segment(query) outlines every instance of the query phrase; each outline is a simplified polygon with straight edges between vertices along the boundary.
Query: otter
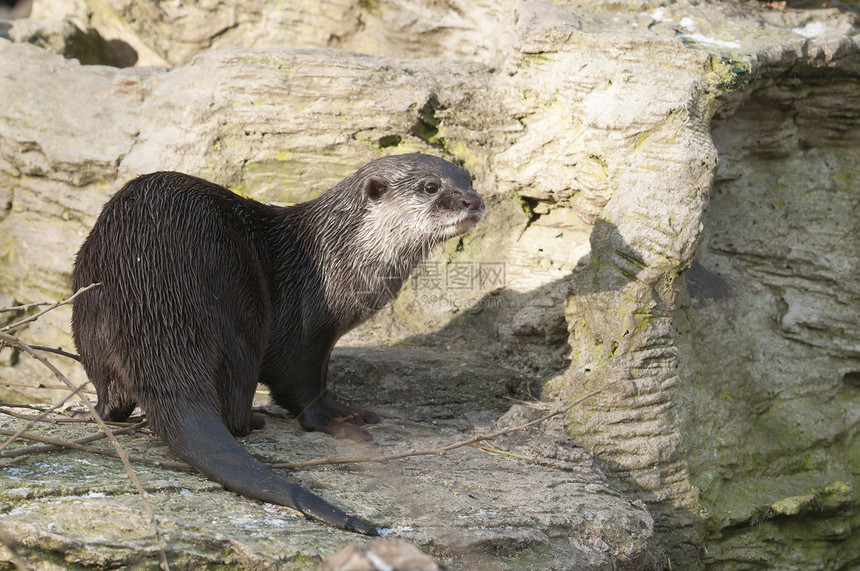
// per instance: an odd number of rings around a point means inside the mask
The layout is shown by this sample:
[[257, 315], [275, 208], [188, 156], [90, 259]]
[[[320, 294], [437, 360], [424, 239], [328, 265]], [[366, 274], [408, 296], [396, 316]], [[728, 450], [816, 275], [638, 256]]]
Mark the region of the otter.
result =
[[258, 382], [268, 386], [273, 401], [296, 416], [303, 428], [359, 441], [372, 438], [361, 426], [381, 420], [371, 412], [343, 405], [327, 397], [327, 372], [330, 355], [337, 340], [393, 299], [414, 268], [436, 244], [469, 231], [486, 212], [467, 171], [443, 159], [423, 154], [378, 157], [312, 201], [286, 207], [266, 205], [237, 195], [219, 185], [178, 172], [159, 172], [134, 178], [109, 199], [76, 256], [73, 273], [74, 290], [100, 281], [102, 286], [86, 292], [73, 304], [72, 331], [84, 369], [97, 390], [96, 412], [107, 421], [125, 421], [139, 404], [154, 431], [178, 457], [226, 488], [253, 499], [288, 506], [332, 526], [369, 535], [379, 534], [372, 524], [346, 513], [287, 480], [253, 458], [235, 438], [263, 426], [262, 418], [252, 413], [252, 400]]

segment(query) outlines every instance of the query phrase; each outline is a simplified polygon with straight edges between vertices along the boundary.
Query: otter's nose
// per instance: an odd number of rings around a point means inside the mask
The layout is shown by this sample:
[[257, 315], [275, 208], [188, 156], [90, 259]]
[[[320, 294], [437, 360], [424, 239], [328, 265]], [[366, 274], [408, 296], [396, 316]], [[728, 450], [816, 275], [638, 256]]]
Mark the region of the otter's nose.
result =
[[475, 193], [471, 193], [464, 196], [462, 200], [463, 205], [466, 209], [471, 210], [483, 210], [483, 203], [481, 198]]

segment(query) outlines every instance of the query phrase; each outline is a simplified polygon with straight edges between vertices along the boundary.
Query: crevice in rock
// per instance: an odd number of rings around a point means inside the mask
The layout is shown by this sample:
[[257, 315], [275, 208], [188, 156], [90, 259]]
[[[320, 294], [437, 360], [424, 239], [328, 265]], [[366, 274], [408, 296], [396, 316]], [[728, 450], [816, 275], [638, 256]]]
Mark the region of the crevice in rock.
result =
[[860, 371], [851, 371], [843, 374], [842, 381], [843, 387], [850, 391], [853, 391], [855, 397], [860, 389]]
[[69, 21], [24, 19], [5, 24], [0, 30], [0, 37], [5, 37], [14, 42], [29, 43], [43, 48], [69, 59], [76, 59], [83, 65], [104, 65], [121, 68], [134, 66], [138, 60], [138, 54], [128, 43], [119, 39], [106, 40], [96, 29], [90, 27], [82, 28]]
[[444, 109], [435, 94], [430, 94], [427, 100], [422, 107], [417, 110], [416, 120], [410, 131], [411, 134], [433, 147], [439, 149], [444, 149], [444, 140], [439, 135], [439, 127], [442, 120], [436, 116], [437, 112]]
[[537, 221], [542, 216], [536, 211], [539, 203], [538, 199], [520, 195], [520, 200], [524, 211], [528, 217], [523, 228], [523, 233], [531, 225]]

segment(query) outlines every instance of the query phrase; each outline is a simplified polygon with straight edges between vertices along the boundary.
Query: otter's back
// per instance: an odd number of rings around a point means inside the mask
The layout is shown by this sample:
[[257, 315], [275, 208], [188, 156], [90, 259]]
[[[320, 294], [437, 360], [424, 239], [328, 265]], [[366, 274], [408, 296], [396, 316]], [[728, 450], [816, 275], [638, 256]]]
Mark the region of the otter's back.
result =
[[[269, 312], [265, 284], [257, 254], [250, 242], [243, 218], [249, 202], [219, 186], [188, 175], [164, 172], [141, 176], [129, 182], [108, 201], [77, 256], [73, 273], [74, 289], [98, 282], [103, 286], [85, 293], [73, 306], [72, 331], [84, 366], [89, 370], [103, 364], [123, 369], [117, 373], [134, 386], [161, 382], [182, 383], [182, 378], [199, 377], [199, 371], [217, 371], [222, 365], [227, 350], [259, 356], [263, 352]], [[178, 363], [187, 371], [171, 370]]]

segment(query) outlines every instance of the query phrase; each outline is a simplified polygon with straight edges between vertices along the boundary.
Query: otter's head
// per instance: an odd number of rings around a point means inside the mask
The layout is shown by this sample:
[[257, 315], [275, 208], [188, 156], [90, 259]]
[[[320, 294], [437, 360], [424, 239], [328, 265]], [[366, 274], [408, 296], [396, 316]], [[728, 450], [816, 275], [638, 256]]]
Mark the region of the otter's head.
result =
[[473, 189], [469, 172], [443, 159], [423, 154], [408, 154], [380, 158], [367, 164], [316, 200], [309, 203], [315, 230], [320, 232], [319, 250], [327, 254], [322, 257], [331, 307], [336, 307], [345, 331], [367, 318], [395, 297], [411, 272], [437, 244], [469, 231], [485, 214], [484, 203]]
[[400, 240], [410, 241], [413, 248], [417, 247], [426, 248], [469, 231], [485, 214], [484, 202], [472, 187], [471, 178], [466, 170], [438, 157], [421, 154], [408, 154], [380, 158], [363, 167], [359, 172], [363, 174], [363, 190], [368, 222], [364, 229], [366, 234], [374, 234], [379, 237], [398, 235]]

